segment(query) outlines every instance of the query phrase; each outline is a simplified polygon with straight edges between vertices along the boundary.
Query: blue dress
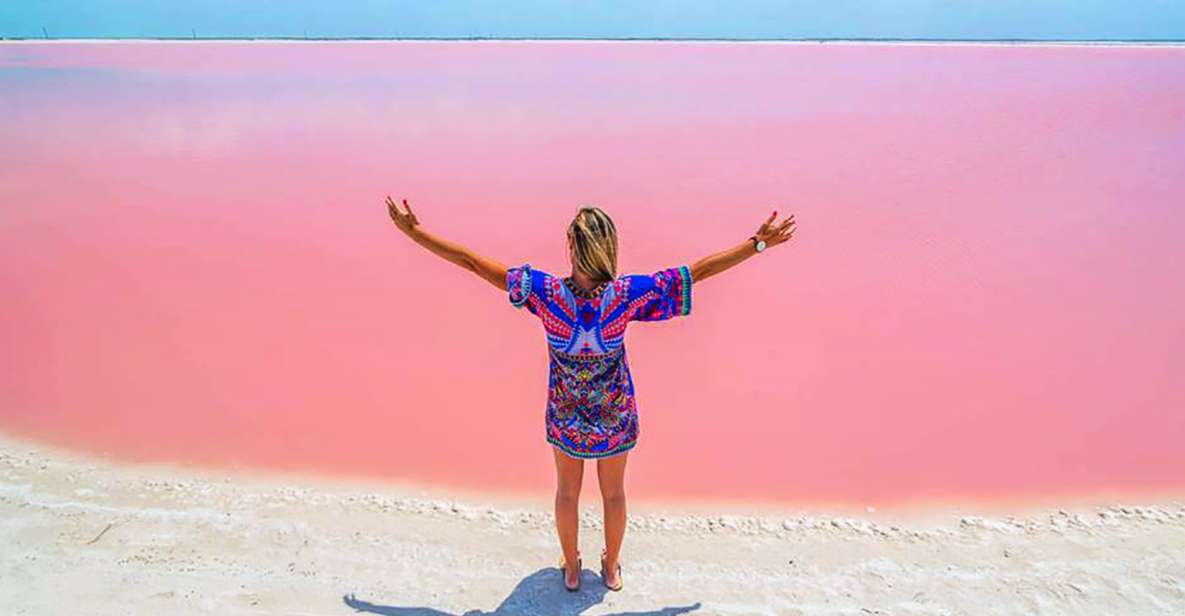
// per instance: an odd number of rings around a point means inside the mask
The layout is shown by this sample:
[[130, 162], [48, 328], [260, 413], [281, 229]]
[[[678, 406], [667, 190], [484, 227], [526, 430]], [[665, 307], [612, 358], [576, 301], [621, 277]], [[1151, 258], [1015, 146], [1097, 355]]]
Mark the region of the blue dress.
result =
[[602, 283], [592, 291], [581, 289], [569, 278], [559, 278], [526, 264], [508, 269], [507, 286], [510, 303], [517, 308], [524, 308], [539, 318], [544, 329], [549, 353], [549, 389], [546, 412], [546, 439], [572, 457], [601, 458], [628, 451], [636, 445], [639, 432], [634, 386], [624, 346], [624, 333], [630, 321], [659, 321], [690, 314], [692, 281], [690, 269], [686, 264], [647, 274], [624, 275]]

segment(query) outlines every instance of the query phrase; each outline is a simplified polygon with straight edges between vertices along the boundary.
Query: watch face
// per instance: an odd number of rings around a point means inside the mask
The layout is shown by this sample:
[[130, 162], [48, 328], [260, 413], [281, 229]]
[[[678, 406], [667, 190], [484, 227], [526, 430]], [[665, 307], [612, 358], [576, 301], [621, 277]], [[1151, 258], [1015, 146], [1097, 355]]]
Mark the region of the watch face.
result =
[[756, 245], [756, 248], [759, 252], [765, 249], [766, 245], [765, 241], [761, 240], [759, 240]]

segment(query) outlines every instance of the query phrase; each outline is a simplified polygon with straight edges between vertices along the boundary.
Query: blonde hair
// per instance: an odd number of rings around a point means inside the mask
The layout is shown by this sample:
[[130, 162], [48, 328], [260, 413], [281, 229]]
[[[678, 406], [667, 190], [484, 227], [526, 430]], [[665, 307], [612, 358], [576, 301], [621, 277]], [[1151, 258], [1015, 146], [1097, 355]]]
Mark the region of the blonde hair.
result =
[[616, 279], [617, 275], [618, 238], [612, 219], [600, 208], [593, 206], [582, 206], [569, 226], [568, 230], [572, 238], [575, 256], [574, 266], [599, 283]]

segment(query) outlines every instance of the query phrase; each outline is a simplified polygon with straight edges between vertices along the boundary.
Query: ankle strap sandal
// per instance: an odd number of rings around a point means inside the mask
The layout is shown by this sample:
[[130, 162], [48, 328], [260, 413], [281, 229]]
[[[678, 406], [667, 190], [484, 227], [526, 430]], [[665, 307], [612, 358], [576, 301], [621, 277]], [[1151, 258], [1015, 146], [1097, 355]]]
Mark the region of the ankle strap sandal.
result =
[[604, 584], [610, 591], [620, 591], [623, 587], [624, 583], [621, 572], [621, 561], [617, 562], [616, 571], [618, 582], [616, 586], [610, 586], [605, 575], [605, 558], [608, 552], [603, 550], [601, 557], [601, 576]]
[[562, 554], [559, 562], [559, 566], [563, 580], [564, 585], [566, 590], [572, 592], [578, 591], [581, 587], [582, 577], [582, 559], [579, 550], [577, 552], [577, 566], [578, 574], [575, 587], [568, 586], [567, 579], [567, 564], [565, 559]]

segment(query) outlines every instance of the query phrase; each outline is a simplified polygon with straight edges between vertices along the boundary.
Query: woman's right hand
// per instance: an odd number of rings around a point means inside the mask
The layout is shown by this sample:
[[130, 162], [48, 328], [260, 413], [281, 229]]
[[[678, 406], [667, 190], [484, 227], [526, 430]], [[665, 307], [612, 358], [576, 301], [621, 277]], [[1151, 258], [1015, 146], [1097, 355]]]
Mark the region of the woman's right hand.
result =
[[773, 222], [778, 212], [774, 210], [770, 217], [764, 221], [755, 234], [756, 238], [766, 242], [766, 248], [771, 247], [786, 242], [791, 238], [795, 228], [794, 214], [774, 226]]
[[401, 200], [408, 213], [401, 212], [398, 207], [389, 195], [385, 198], [389, 209], [389, 214], [392, 220], [398, 228], [411, 238], [416, 232], [419, 222], [414, 213], [411, 209], [406, 198]]

